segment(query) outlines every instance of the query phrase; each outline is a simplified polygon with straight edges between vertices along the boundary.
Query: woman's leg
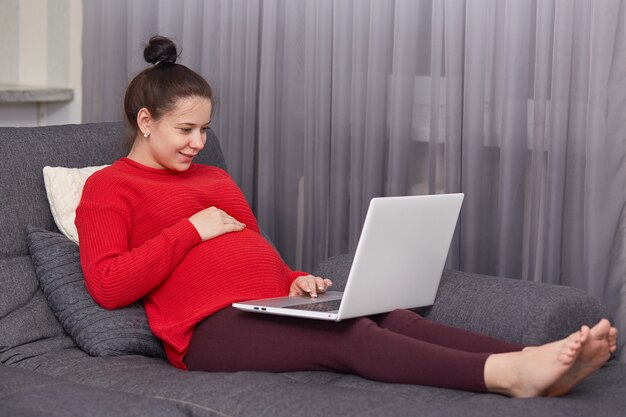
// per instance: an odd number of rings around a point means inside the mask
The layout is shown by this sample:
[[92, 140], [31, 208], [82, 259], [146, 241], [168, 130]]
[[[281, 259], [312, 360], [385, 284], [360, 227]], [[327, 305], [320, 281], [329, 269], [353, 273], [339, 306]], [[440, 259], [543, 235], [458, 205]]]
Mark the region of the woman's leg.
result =
[[374, 380], [389, 382], [428, 385], [475, 391], [490, 391], [512, 396], [561, 395], [568, 392], [574, 385], [604, 364], [615, 349], [616, 329], [606, 320], [602, 320], [591, 329], [585, 326], [564, 339], [518, 352], [488, 354], [459, 351], [414, 339], [382, 328], [368, 318], [348, 320], [338, 323], [274, 316], [248, 314], [232, 308], [226, 308], [203, 321], [197, 326], [184, 362], [190, 370], [221, 371], [258, 371], [279, 372], [309, 370], [352, 372]]
[[518, 351], [522, 350], [525, 346], [510, 343], [477, 333], [447, 325], [426, 319], [416, 313], [409, 310], [401, 309], [371, 317], [382, 327], [406, 336], [438, 345], [469, 352], [486, 353], [500, 353]]
[[383, 328], [368, 318], [346, 320], [338, 323], [278, 316], [250, 314], [228, 307], [207, 318], [196, 327], [184, 362], [190, 370], [221, 371], [258, 371], [281, 372], [310, 370], [355, 373], [370, 379], [386, 382], [417, 384], [485, 392], [484, 369], [488, 354], [462, 351], [421, 341]]

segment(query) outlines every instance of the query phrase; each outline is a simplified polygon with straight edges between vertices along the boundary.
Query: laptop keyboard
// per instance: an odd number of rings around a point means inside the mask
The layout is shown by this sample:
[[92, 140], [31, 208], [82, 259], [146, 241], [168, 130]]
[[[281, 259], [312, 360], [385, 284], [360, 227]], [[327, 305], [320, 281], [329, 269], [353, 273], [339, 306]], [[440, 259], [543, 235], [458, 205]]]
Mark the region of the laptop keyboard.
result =
[[285, 306], [285, 308], [301, 310], [321, 312], [325, 312], [334, 311], [338, 310], [342, 299], [337, 299], [335, 300], [323, 301], [315, 303], [311, 303], [295, 305]]

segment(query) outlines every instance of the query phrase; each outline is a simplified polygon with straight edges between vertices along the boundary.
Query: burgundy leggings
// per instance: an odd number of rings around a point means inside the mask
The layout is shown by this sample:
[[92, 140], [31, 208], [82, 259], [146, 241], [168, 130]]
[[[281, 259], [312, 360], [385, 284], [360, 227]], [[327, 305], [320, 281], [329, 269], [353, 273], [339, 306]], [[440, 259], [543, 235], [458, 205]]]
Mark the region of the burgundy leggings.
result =
[[333, 322], [249, 313], [227, 307], [204, 320], [196, 327], [184, 362], [189, 369], [218, 372], [245, 371], [287, 372], [292, 371], [326, 371], [357, 374], [369, 379], [387, 382], [436, 386], [481, 392], [486, 390], [484, 379], [484, 365], [489, 354], [522, 350], [523, 346], [506, 343], [492, 338], [430, 321], [409, 310], [399, 310], [379, 315]]

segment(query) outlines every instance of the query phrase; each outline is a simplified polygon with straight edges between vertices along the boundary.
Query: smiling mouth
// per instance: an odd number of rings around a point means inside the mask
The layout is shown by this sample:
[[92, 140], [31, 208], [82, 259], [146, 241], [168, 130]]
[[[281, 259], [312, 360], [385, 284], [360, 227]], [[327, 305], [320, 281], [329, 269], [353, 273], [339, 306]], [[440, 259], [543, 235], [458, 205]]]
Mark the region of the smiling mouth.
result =
[[193, 158], [197, 155], [195, 154], [187, 154], [182, 152], [178, 152], [182, 155], [189, 158]]

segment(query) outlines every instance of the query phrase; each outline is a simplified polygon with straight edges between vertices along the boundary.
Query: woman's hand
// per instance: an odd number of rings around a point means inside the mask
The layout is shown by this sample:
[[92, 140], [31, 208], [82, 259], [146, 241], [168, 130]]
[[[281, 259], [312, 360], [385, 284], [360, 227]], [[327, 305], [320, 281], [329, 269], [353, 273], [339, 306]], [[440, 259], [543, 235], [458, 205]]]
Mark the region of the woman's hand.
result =
[[317, 293], [323, 293], [332, 285], [332, 281], [329, 279], [325, 279], [318, 277], [310, 275], [298, 277], [292, 284], [290, 288], [289, 296], [295, 296], [302, 295], [308, 293], [312, 297], [317, 297]]
[[226, 233], [234, 232], [243, 230], [246, 226], [246, 225], [238, 221], [222, 210], [215, 207], [210, 207], [200, 211], [189, 218], [189, 220], [199, 233], [203, 241], [205, 241], [222, 235]]

